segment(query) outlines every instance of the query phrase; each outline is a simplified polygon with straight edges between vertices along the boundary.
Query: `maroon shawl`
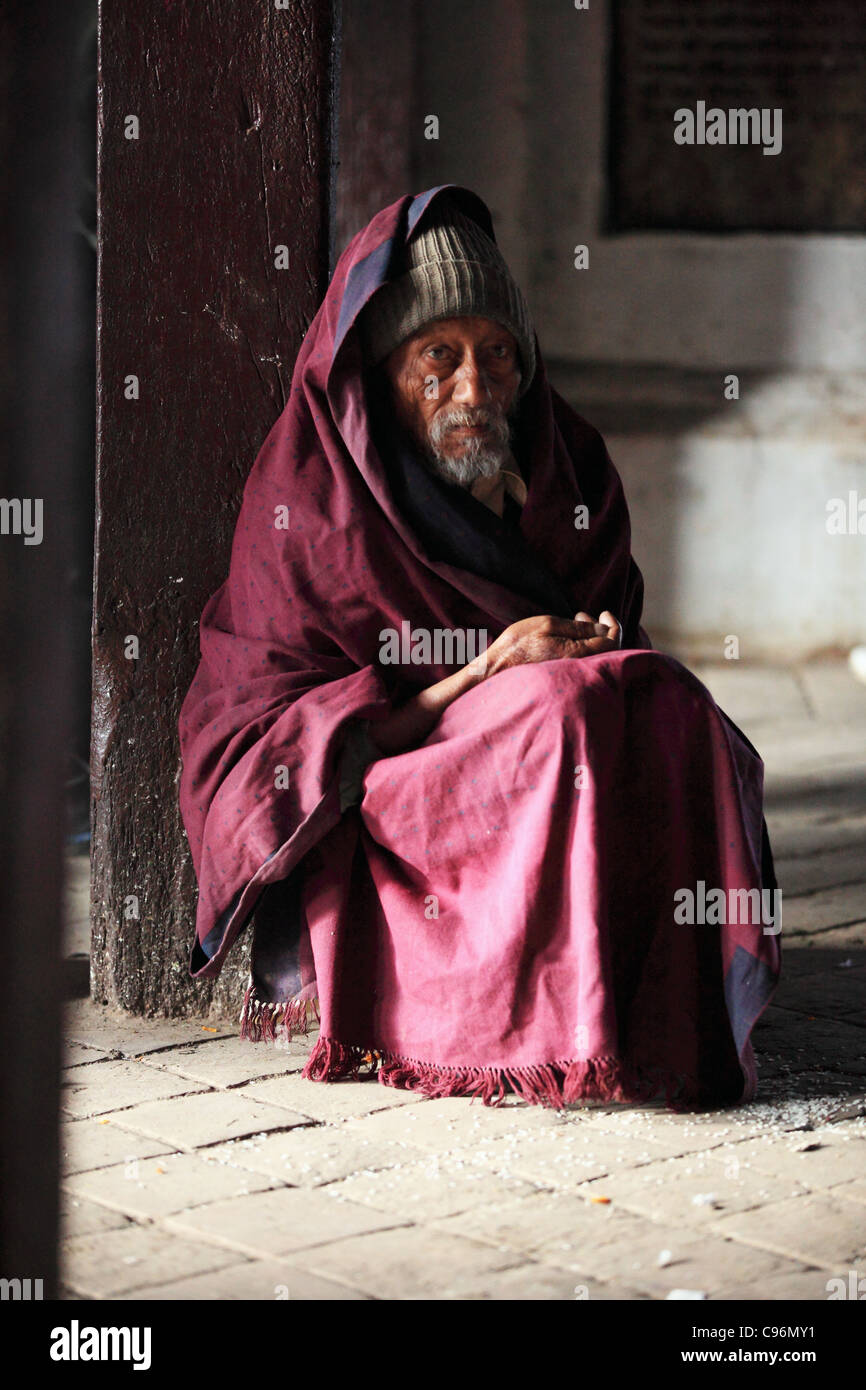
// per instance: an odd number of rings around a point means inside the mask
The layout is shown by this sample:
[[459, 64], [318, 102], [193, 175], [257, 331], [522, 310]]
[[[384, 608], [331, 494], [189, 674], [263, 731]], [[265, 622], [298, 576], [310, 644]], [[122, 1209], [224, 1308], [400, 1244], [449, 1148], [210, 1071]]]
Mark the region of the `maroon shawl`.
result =
[[[515, 447], [529, 489], [516, 530], [466, 493], [433, 477], [391, 425], [362, 362], [356, 317], [398, 262], [397, 252], [445, 191], [493, 237], [488, 209], [472, 192], [447, 185], [399, 200], [373, 218], [347, 247], [298, 355], [289, 401], [270, 431], [246, 483], [227, 577], [201, 615], [201, 662], [181, 710], [181, 808], [200, 888], [191, 974], [214, 977], [242, 927], [254, 925], [252, 979], [242, 1014], [242, 1035], [256, 1039], [304, 1028], [314, 1008], [322, 1028], [304, 1075], [326, 1081], [371, 1067], [383, 1082], [440, 1094], [479, 1094], [496, 1103], [508, 1086], [543, 1104], [592, 1095], [631, 1099], [661, 1092], [673, 1103], [739, 1098], [755, 1091], [749, 1032], [776, 984], [779, 940], [752, 926], [688, 928], [673, 926], [673, 893], [699, 880], [726, 889], [775, 886], [761, 813], [761, 761], [697, 680], [675, 661], [652, 651], [640, 623], [643, 584], [630, 552], [629, 520], [620, 481], [599, 434], [549, 387], [540, 351], [534, 381], [520, 404]], [[614, 611], [624, 627], [623, 652], [504, 671], [455, 701], [421, 748], [371, 765], [361, 806], [341, 811], [338, 766], [350, 721], [380, 718], [409, 693], [449, 675], [449, 667], [379, 664], [383, 629], [485, 629], [491, 642], [508, 624], [536, 613], [572, 614]], [[578, 765], [588, 768], [589, 787], [575, 788]], [[580, 505], [588, 507], [589, 527], [573, 525]]]

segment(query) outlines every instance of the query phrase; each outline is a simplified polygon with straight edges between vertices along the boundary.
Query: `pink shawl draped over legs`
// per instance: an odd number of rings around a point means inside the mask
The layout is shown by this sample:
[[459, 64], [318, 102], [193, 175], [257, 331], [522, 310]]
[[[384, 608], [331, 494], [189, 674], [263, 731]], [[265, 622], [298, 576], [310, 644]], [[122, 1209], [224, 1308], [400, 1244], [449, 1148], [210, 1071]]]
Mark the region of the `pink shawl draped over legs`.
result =
[[[241, 1020], [242, 1036], [263, 1041], [305, 1030], [313, 1010], [322, 1026], [303, 1075], [318, 1082], [365, 1075], [431, 1096], [474, 1095], [496, 1105], [510, 1089], [534, 1104], [662, 1098], [673, 1107], [735, 1103], [755, 1095], [756, 1077], [750, 1032], [777, 985], [780, 958], [778, 922], [765, 908], [776, 882], [762, 815], [762, 761], [696, 678], [672, 658], [652, 650], [640, 624], [642, 594], [620, 482], [599, 435], [550, 388], [542, 358], [521, 406], [522, 459], [529, 490], [517, 532], [374, 438], [355, 319], [389, 274], [392, 256], [446, 190], [492, 235], [489, 212], [473, 193], [449, 187], [402, 199], [379, 214], [347, 247], [299, 355], [290, 396], [247, 480], [228, 577], [201, 615], [201, 662], [181, 710], [181, 808], [200, 888], [191, 974], [216, 976], [241, 929], [253, 929], [252, 976]], [[414, 628], [486, 631], [490, 640], [522, 616], [608, 609], [623, 623], [624, 648], [616, 653], [518, 666], [493, 676], [455, 700], [421, 746], [367, 767], [360, 805], [342, 806], [339, 762], [351, 722], [382, 717], [401, 699], [455, 669], [438, 665], [382, 666], [381, 633], [409, 620]], [[588, 527], [572, 523], [579, 507], [588, 511]]]

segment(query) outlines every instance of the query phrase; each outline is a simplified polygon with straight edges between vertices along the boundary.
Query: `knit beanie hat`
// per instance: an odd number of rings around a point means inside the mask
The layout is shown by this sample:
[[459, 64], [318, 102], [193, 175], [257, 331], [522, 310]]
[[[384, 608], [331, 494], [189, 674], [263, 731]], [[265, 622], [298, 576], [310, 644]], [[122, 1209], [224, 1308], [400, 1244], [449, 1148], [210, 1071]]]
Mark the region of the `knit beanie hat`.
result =
[[528, 307], [499, 250], [478, 224], [464, 214], [445, 198], [438, 219], [410, 239], [406, 247], [404, 271], [379, 289], [363, 311], [360, 322], [367, 359], [374, 364], [382, 361], [406, 338], [432, 320], [462, 316], [481, 316], [500, 323], [514, 335], [519, 349], [522, 374], [519, 395], [529, 388], [535, 371], [534, 335]]

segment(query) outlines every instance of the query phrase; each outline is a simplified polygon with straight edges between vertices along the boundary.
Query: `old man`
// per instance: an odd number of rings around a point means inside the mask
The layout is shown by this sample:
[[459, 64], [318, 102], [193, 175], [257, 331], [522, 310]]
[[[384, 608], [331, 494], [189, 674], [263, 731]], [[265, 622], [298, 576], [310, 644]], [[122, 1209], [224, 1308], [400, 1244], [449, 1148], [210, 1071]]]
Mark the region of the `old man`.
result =
[[683, 922], [684, 892], [761, 906], [776, 885], [762, 813], [762, 761], [699, 681], [674, 659], [654, 651], [640, 623], [643, 597], [621, 484], [600, 436], [549, 386], [526, 302], [497, 248], [488, 208], [471, 191], [450, 185], [397, 200], [349, 243], [299, 353], [289, 401], [267, 437], [246, 484], [227, 580], [208, 602], [201, 619], [201, 663], [181, 710], [181, 805], [199, 884], [197, 929], [189, 966], [195, 978], [215, 977], [244, 926], [254, 933], [241, 1036], [270, 1041], [321, 1025], [303, 1075], [321, 1082], [365, 1075], [431, 1096], [476, 1095], [495, 1105], [510, 1091], [533, 1103], [658, 1100], [675, 1108], [732, 1103], [754, 1096], [757, 1078], [749, 1033], [776, 986], [779, 967], [778, 915], [744, 910]]

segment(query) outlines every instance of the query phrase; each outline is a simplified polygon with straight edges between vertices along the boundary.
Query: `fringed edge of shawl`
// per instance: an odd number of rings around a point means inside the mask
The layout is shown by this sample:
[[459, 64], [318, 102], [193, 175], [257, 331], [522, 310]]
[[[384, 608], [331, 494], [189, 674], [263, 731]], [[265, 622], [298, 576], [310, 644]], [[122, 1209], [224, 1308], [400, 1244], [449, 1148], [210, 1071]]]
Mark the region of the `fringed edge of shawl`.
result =
[[240, 1039], [256, 1042], [276, 1042], [279, 1035], [289, 1041], [295, 1033], [307, 1034], [313, 1017], [318, 1022], [320, 1018], [317, 996], [306, 999], [296, 998], [270, 1003], [260, 1000], [251, 979], [247, 987], [240, 1016]]
[[319, 1038], [301, 1074], [307, 1079], [323, 1082], [365, 1078], [378, 1072], [379, 1083], [423, 1094], [431, 1098], [462, 1096], [480, 1097], [484, 1106], [499, 1106], [510, 1092], [530, 1103], [558, 1109], [579, 1101], [636, 1104], [662, 1101], [676, 1111], [717, 1103], [704, 1096], [681, 1075], [658, 1068], [642, 1069], [616, 1057], [601, 1057], [517, 1067], [447, 1067], [402, 1057], [383, 1050], [344, 1044], [332, 1038]]

